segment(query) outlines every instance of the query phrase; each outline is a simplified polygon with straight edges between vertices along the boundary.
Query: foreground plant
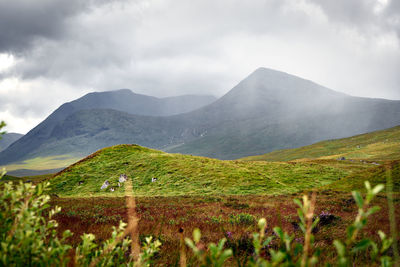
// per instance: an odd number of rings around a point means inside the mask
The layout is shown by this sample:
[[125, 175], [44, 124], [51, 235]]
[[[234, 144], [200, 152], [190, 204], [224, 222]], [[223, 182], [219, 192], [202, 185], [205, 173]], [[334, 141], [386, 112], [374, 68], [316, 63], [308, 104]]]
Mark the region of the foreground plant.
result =
[[193, 252], [200, 262], [200, 266], [212, 266], [216, 267], [223, 266], [226, 260], [232, 256], [232, 249], [224, 249], [224, 247], [226, 240], [225, 238], [221, 239], [217, 246], [215, 243], [210, 243], [207, 250], [203, 243], [200, 242], [201, 237], [201, 233], [199, 229], [195, 229], [193, 233], [193, 241], [189, 238], [185, 239], [186, 244], [191, 248]]
[[60, 211], [59, 207], [52, 209], [46, 217], [42, 216], [43, 212], [49, 207], [48, 204], [50, 197], [42, 194], [46, 186], [42, 184], [36, 186], [20, 183], [17, 187], [10, 183], [5, 183], [2, 191], [0, 194], [0, 234], [1, 246], [0, 248], [1, 262], [3, 266], [17, 265], [17, 266], [40, 265], [44, 263], [64, 266], [68, 261], [65, 256], [71, 247], [66, 244], [66, 239], [72, 235], [68, 230], [64, 232], [60, 240], [57, 236], [57, 222], [52, 218], [56, 213]]
[[100, 244], [96, 243], [94, 234], [85, 234], [81, 236], [82, 241], [75, 249], [73, 262], [68, 256], [72, 247], [67, 244], [67, 238], [73, 234], [68, 230], [63, 232], [61, 238], [57, 238], [57, 222], [52, 218], [62, 209], [58, 207], [48, 210], [50, 197], [42, 193], [49, 187], [49, 183], [34, 185], [27, 183], [14, 184], [10, 182], [3, 184], [3, 188], [0, 192], [0, 266], [66, 266], [69, 262], [77, 266], [149, 266], [153, 255], [158, 251], [161, 243], [148, 237], [142, 248], [142, 252], [134, 259], [130, 252], [131, 239], [128, 238], [131, 230], [125, 223], [121, 222], [118, 228], [114, 227], [111, 238]]
[[[263, 218], [259, 220], [258, 225], [260, 232], [253, 234], [253, 252], [249, 258], [241, 265], [246, 266], [298, 266], [303, 267], [316, 265], [320, 256], [320, 251], [315, 248], [313, 230], [319, 223], [319, 218], [314, 215], [316, 196], [313, 192], [311, 200], [305, 195], [302, 201], [298, 200], [293, 201], [298, 205], [299, 227], [303, 231], [304, 239], [303, 243], [294, 242], [294, 235], [290, 235], [278, 227], [273, 228], [274, 234], [273, 236], [266, 237], [267, 221]], [[370, 208], [370, 204], [373, 199], [384, 187], [383, 185], [378, 185], [372, 189], [368, 181], [364, 184], [367, 192], [364, 199], [359, 191], [352, 192], [353, 196], [358, 207], [358, 213], [354, 221], [347, 229], [347, 237], [345, 241], [334, 240], [334, 245], [337, 252], [337, 266], [355, 266], [355, 260], [357, 255], [368, 255], [368, 262], [370, 265], [393, 266], [393, 261], [387, 252], [392, 247], [393, 239], [386, 236], [382, 231], [377, 231], [381, 241], [375, 242], [369, 238], [359, 238], [360, 233], [366, 225], [368, 217], [378, 211], [379, 207], [374, 206]], [[193, 233], [194, 242], [190, 239], [186, 239], [186, 243], [203, 266], [219, 266], [231, 260], [232, 250], [224, 247], [226, 239], [225, 238], [220, 241], [218, 246], [212, 243], [207, 248], [200, 241], [201, 235], [200, 230], [196, 229]]]
[[380, 208], [376, 206], [369, 207], [370, 203], [373, 199], [384, 187], [383, 185], [378, 185], [372, 189], [369, 182], [365, 182], [365, 186], [367, 190], [365, 198], [357, 191], [352, 192], [353, 196], [358, 207], [358, 213], [354, 222], [347, 229], [347, 237], [344, 242], [337, 240], [334, 241], [334, 245], [338, 253], [338, 266], [351, 266], [352, 258], [359, 253], [369, 253], [370, 261], [371, 263], [378, 262], [383, 266], [391, 266], [391, 258], [385, 254], [391, 246], [393, 242], [393, 238], [388, 238], [382, 231], [378, 231], [378, 234], [381, 240], [380, 245], [368, 238], [363, 238], [358, 241], [358, 235], [366, 225], [368, 217], [377, 212]]

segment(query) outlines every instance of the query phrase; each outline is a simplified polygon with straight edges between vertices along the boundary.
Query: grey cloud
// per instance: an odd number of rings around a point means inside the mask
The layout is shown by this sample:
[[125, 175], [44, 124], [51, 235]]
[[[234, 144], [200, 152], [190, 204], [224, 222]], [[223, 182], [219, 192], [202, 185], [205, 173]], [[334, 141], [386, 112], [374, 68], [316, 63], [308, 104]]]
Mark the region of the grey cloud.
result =
[[0, 52], [21, 53], [33, 46], [38, 41], [42, 39], [57, 39], [62, 37], [65, 33], [69, 18], [77, 13], [82, 11], [85, 5], [85, 1], [73, 0], [69, 1], [57, 0], [40, 0], [36, 1], [26, 0], [11, 0], [13, 1], [2, 0], [0, 3]]
[[387, 18], [387, 23], [388, 25], [396, 30], [399, 39], [400, 41], [400, 1], [396, 0], [392, 0], [387, 7], [384, 14]]
[[392, 14], [398, 16], [396, 17], [400, 16], [400, 1], [395, 0], [391, 0], [388, 5], [386, 11], [387, 13]]
[[400, 1], [396, 0], [391, 0], [384, 6], [379, 9], [379, 5], [384, 5], [377, 0], [337, 0], [333, 1], [327, 0], [308, 0], [321, 8], [330, 20], [348, 27], [354, 28], [364, 34], [376, 34], [376, 31], [393, 31], [399, 33], [400, 31]]
[[377, 0], [350, 0], [352, 1], [344, 0], [337, 0], [333, 1], [327, 0], [312, 0], [313, 3], [320, 6], [330, 19], [344, 23], [350, 24], [363, 25], [361, 24], [371, 23], [371, 17], [375, 16], [373, 11]]
[[[80, 14], [68, 19], [68, 32], [64, 30], [59, 30], [59, 40], [41, 40], [35, 39], [38, 43], [25, 53], [23, 60], [7, 73], [25, 79], [34, 79], [41, 76], [56, 79], [62, 79], [69, 83], [81, 83], [89, 86], [105, 88], [105, 84], [115, 85], [115, 82], [103, 81], [119, 75], [126, 77], [122, 72], [130, 72], [131, 78], [126, 81], [136, 86], [137, 79], [142, 80], [136, 74], [142, 72], [139, 65], [144, 62], [155, 64], [161, 59], [171, 61], [179, 61], [185, 57], [216, 59], [220, 58], [221, 50], [215, 47], [219, 40], [233, 35], [244, 34], [244, 38], [248, 35], [256, 35], [260, 34], [273, 35], [288, 31], [294, 31], [300, 17], [293, 14], [285, 14], [284, 9], [291, 1], [273, 0], [268, 1], [260, 0], [253, 1], [251, 5], [242, 1], [169, 1], [160, 9], [156, 7], [137, 9], [141, 2], [123, 1], [116, 5], [112, 2], [103, 1], [104, 9], [115, 13], [115, 17], [109, 17], [96, 6], [92, 6], [91, 12]], [[56, 16], [59, 22], [55, 27], [61, 28], [65, 27], [66, 16]], [[162, 80], [163, 73], [152, 73], [157, 79]], [[38, 35], [32, 30], [32, 38]], [[117, 16], [126, 16], [125, 21]], [[204, 88], [208, 87], [210, 83], [204, 83]], [[219, 80], [225, 80], [220, 74]], [[108, 77], [101, 77], [102, 73]], [[78, 6], [74, 11], [78, 12]], [[195, 81], [196, 77], [190, 77]], [[110, 24], [105, 24], [104, 20]]]
[[[96, 91], [129, 88], [138, 93], [159, 96], [186, 94], [185, 93], [222, 95], [253, 70], [261, 66], [275, 68], [313, 80], [333, 89], [357, 95], [399, 98], [399, 79], [395, 72], [400, 64], [399, 49], [380, 47], [374, 37], [397, 31], [400, 37], [399, 18], [400, 1], [392, 0], [381, 13], [374, 12], [375, 0], [306, 0], [302, 1], [282, 0], [255, 0], [251, 1], [235, 0], [165, 0], [161, 1], [151, 0], [16, 0], [10, 1], [0, 0], [0, 53], [11, 53], [17, 58], [16, 65], [0, 74], [0, 81], [14, 76], [24, 83], [36, 83], [30, 93], [51, 91], [52, 99], [41, 100], [27, 94], [26, 98], [36, 100], [19, 102], [17, 97], [7, 99], [16, 115], [32, 110], [35, 115], [48, 115], [54, 105], [47, 109], [41, 108], [51, 102], [62, 103], [78, 95], [81, 90]], [[341, 29], [356, 29], [366, 41], [367, 45], [357, 43], [358, 39], [351, 35], [342, 34]]]

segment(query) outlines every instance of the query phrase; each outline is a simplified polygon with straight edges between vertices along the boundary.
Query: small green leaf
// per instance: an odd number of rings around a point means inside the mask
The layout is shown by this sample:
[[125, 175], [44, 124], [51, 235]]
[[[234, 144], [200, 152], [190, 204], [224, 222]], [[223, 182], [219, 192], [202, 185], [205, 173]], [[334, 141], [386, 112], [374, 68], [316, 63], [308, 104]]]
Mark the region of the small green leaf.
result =
[[386, 238], [386, 234], [382, 231], [380, 230], [379, 229], [378, 234], [381, 240], [385, 240]]
[[185, 238], [185, 242], [190, 248], [195, 249], [196, 247], [192, 240], [188, 238]]
[[357, 228], [353, 225], [350, 225], [347, 229], [347, 239], [348, 239], [352, 238], [353, 234], [356, 229]]
[[384, 267], [389, 267], [393, 265], [391, 265], [391, 261], [390, 257], [386, 256], [382, 257], [381, 258], [381, 266]]
[[193, 234], [193, 238], [196, 244], [197, 243], [200, 241], [201, 237], [201, 232], [197, 227], [195, 230], [194, 228]]
[[299, 206], [301, 208], [303, 208], [303, 206], [300, 200], [299, 199], [295, 199], [293, 200], [295, 204]]
[[381, 209], [379, 206], [374, 206], [369, 209], [368, 210], [365, 214], [366, 217], [367, 215], [367, 217], [375, 213]]
[[265, 246], [266, 246], [272, 241], [274, 237], [272, 236], [269, 237], [264, 241], [262, 245]]
[[280, 251], [276, 252], [277, 251], [270, 250], [271, 257], [273, 262], [276, 264], [280, 263], [285, 257], [285, 253], [284, 253]]
[[262, 230], [265, 228], [266, 224], [267, 223], [265, 218], [261, 218], [258, 223], [259, 228]]
[[368, 239], [364, 239], [360, 241], [356, 244], [352, 250], [353, 253], [356, 253], [357, 252], [366, 250], [371, 244], [372, 241]]
[[355, 191], [352, 192], [353, 197], [355, 200], [357, 204], [360, 209], [363, 207], [363, 203], [364, 203], [363, 199], [360, 193], [361, 192]]
[[314, 229], [318, 224], [320, 220], [320, 219], [321, 218], [317, 217], [312, 224], [311, 229]]
[[279, 227], [274, 227], [273, 229], [276, 234], [277, 234], [279, 238], [283, 240], [284, 238], [284, 234], [281, 228]]
[[366, 187], [367, 191], [371, 191], [371, 186], [369, 182], [370, 181], [365, 181], [364, 183], [365, 185], [365, 189]]
[[225, 260], [230, 257], [231, 257], [233, 253], [231, 249], [226, 249], [228, 250], [224, 250], [221, 255], [221, 259], [222, 258]]
[[346, 249], [344, 245], [338, 240], [334, 240], [334, 242], [333, 243], [339, 255], [339, 256], [344, 257]]
[[372, 189], [372, 192], [375, 196], [377, 194], [384, 189], [384, 185], [383, 184], [379, 184]]

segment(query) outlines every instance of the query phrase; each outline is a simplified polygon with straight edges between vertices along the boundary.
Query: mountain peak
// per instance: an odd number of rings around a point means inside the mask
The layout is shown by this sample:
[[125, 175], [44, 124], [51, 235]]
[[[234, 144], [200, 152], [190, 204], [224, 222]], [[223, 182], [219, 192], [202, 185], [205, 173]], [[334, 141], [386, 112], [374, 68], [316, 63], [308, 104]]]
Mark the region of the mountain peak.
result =
[[[286, 72], [272, 69], [263, 67], [259, 67], [248, 76], [245, 80], [250, 79], [262, 79], [259, 81], [269, 81], [265, 79], [269, 79], [288, 80], [299, 80], [303, 81], [310, 82], [309, 80], [290, 74]], [[272, 83], [275, 80], [271, 80]]]
[[274, 74], [283, 74], [288, 75], [288, 73], [281, 71], [269, 68], [264, 67], [260, 67], [258, 68], [254, 71], [253, 72], [252, 74], [265, 74], [269, 73]]

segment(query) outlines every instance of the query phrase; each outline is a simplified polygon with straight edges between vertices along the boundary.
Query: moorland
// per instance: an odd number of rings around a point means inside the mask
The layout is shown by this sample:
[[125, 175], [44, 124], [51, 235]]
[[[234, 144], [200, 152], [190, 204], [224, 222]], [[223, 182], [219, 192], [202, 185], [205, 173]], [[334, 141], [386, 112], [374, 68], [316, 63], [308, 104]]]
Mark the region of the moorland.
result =
[[[259, 68], [218, 100], [209, 96], [188, 96], [168, 98], [157, 98], [136, 94], [126, 89], [113, 92], [92, 93], [61, 106], [42, 122], [24, 136], [14, 135], [0, 154], [0, 164], [10, 171], [1, 181], [21, 182], [24, 186], [51, 183], [46, 192], [51, 198], [49, 208], [59, 206], [63, 209], [53, 217], [59, 223], [58, 234], [68, 229], [75, 234], [65, 240], [76, 249], [81, 241], [81, 234], [93, 232], [97, 245], [111, 237], [113, 226], [130, 219], [127, 194], [134, 197], [139, 239], [143, 242], [148, 235], [158, 238], [162, 245], [154, 257], [153, 265], [178, 266], [182, 257], [182, 236], [190, 237], [197, 227], [202, 231], [201, 241], [205, 244], [226, 238], [224, 248], [233, 250], [233, 257], [224, 264], [243, 266], [255, 253], [253, 233], [258, 231], [258, 220], [266, 218], [265, 234], [275, 236], [273, 226], [280, 226], [296, 244], [306, 243], [300, 228], [301, 222], [294, 200], [305, 196], [317, 196], [311, 221], [317, 221], [313, 232], [315, 239], [313, 250], [320, 250], [319, 262], [336, 264], [339, 256], [333, 246], [334, 240], [345, 240], [350, 226], [364, 207], [352, 191], [356, 190], [368, 198], [365, 181], [369, 181], [372, 186], [385, 185], [385, 189], [376, 196], [373, 203], [381, 207], [366, 224], [360, 238], [368, 237], [377, 243], [381, 237], [377, 234], [379, 229], [393, 237], [395, 244], [399, 242], [393, 225], [398, 225], [400, 215], [400, 101], [354, 97], [339, 93], [304, 79], [269, 69]], [[357, 266], [368, 265], [372, 247], [365, 248], [369, 253], [353, 251], [352, 262]], [[194, 252], [187, 250], [187, 264], [196, 267], [199, 263]], [[394, 244], [383, 256], [396, 257]], [[262, 256], [269, 259], [273, 256], [265, 245]], [[271, 243], [272, 248], [279, 249], [282, 244]], [[127, 181], [120, 180], [121, 174]]]

